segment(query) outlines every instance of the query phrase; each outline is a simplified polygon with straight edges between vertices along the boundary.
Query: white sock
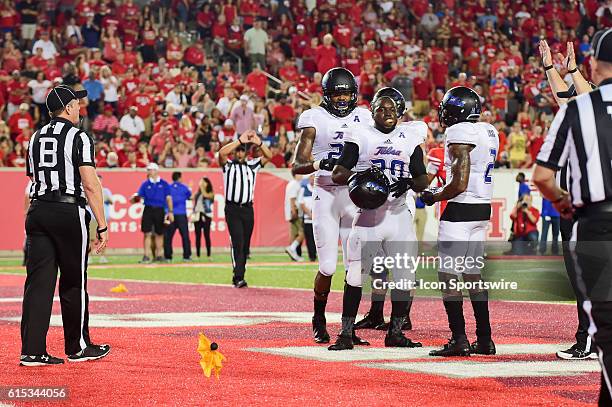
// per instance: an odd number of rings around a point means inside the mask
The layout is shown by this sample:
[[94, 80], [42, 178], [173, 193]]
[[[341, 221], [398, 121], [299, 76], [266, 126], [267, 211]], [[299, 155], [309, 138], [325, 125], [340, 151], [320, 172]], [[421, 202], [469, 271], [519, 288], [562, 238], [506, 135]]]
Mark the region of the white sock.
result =
[[294, 240], [291, 244], [291, 246], [290, 244], [291, 249], [295, 251], [299, 245], [299, 242], [296, 240]]

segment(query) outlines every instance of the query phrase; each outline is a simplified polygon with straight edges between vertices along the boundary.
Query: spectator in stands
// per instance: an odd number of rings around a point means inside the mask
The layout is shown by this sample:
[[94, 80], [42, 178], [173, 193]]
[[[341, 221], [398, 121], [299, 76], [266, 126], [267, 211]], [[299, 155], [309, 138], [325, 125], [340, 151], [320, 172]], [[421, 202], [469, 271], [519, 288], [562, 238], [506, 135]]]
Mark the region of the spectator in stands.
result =
[[337, 50], [333, 44], [333, 36], [329, 33], [324, 35], [323, 40], [323, 44], [317, 47], [315, 51], [315, 60], [317, 71], [323, 74], [332, 68], [338, 66]]
[[269, 41], [268, 33], [263, 29], [263, 22], [261, 18], [258, 18], [254, 23], [253, 27], [247, 30], [244, 35], [245, 52], [250, 61], [251, 67], [257, 63], [261, 66], [265, 66], [266, 60], [266, 47]]
[[9, 117], [8, 124], [10, 131], [11, 140], [15, 140], [24, 128], [28, 128], [30, 129], [34, 127], [34, 122], [32, 117], [29, 112], [29, 106], [26, 102], [19, 105], [19, 109]]
[[100, 82], [103, 86], [104, 92], [104, 103], [111, 106], [113, 108], [113, 112], [117, 114], [118, 108], [117, 102], [119, 97], [118, 94], [119, 80], [113, 75], [111, 69], [107, 66], [103, 66], [100, 71]]
[[509, 158], [512, 168], [525, 168], [528, 162], [526, 149], [527, 145], [527, 135], [522, 130], [519, 122], [518, 121], [513, 124], [507, 142], [507, 146]]
[[119, 128], [130, 135], [134, 140], [139, 140], [144, 135], [145, 129], [145, 125], [143, 120], [137, 114], [138, 110], [136, 106], [130, 106], [127, 114], [122, 117], [119, 123]]
[[413, 113], [419, 118], [420, 118], [428, 114], [430, 110], [430, 102], [433, 89], [433, 83], [428, 77], [426, 70], [421, 69], [416, 77], [413, 81], [414, 97], [414, 104]]
[[40, 71], [36, 73], [36, 78], [29, 81], [28, 86], [31, 92], [33, 105], [34, 105], [37, 111], [36, 116], [40, 117], [40, 125], [47, 123], [49, 120], [48, 110], [46, 106], [46, 97], [52, 85], [50, 81], [45, 78], [44, 72]]
[[550, 201], [542, 197], [542, 209], [541, 213], [542, 219], [542, 231], [540, 239], [539, 252], [542, 255], [546, 254], [548, 234], [549, 228], [552, 228], [552, 255], [559, 255], [559, 244], [558, 246], [560, 229], [560, 217], [559, 212], [555, 209]]
[[535, 254], [538, 240], [537, 222], [540, 216], [540, 212], [536, 208], [532, 206], [532, 200], [531, 195], [525, 194], [518, 200], [513, 209], [510, 216], [513, 222], [512, 254], [522, 255], [523, 254]]
[[236, 132], [233, 121], [230, 119], [226, 119], [223, 124], [223, 126], [220, 130], [218, 134], [218, 139], [220, 143], [225, 144], [232, 141], [236, 140]]
[[51, 58], [56, 58], [59, 54], [54, 43], [50, 39], [49, 33], [46, 29], [40, 32], [40, 38], [34, 43], [32, 52], [36, 54], [36, 48], [42, 48], [42, 57], [46, 60], [53, 59]]
[[256, 126], [253, 108], [249, 106], [249, 97], [246, 95], [241, 95], [239, 99], [239, 103], [234, 105], [230, 114], [229, 117], [232, 121], [235, 127], [236, 133], [239, 136], [244, 132], [248, 130], [255, 130]]
[[145, 164], [141, 161], [137, 159], [137, 152], [132, 150], [128, 152], [127, 157], [127, 161], [126, 161], [120, 166], [123, 168], [129, 168], [133, 169], [140, 168], [144, 168], [148, 165]]
[[96, 116], [93, 122], [92, 129], [97, 139], [101, 139], [110, 140], [115, 132], [120, 126], [119, 122], [116, 116], [114, 116], [113, 111], [111, 106], [106, 106], [104, 109], [104, 114]]

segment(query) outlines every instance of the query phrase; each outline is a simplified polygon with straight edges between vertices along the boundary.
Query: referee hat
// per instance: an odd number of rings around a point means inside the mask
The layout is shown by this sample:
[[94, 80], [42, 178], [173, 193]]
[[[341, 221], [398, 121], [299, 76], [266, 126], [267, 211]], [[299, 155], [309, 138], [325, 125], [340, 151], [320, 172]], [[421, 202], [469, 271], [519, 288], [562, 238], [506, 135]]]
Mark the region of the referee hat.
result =
[[594, 36], [592, 42], [592, 47], [593, 57], [597, 60], [607, 62], [612, 62], [612, 28], [602, 30], [598, 31]]
[[53, 112], [64, 109], [68, 103], [69, 103], [73, 100], [78, 100], [87, 97], [87, 90], [79, 90], [77, 91], [64, 84], [53, 87], [47, 96], [46, 101], [46, 105], [49, 111], [49, 112]]

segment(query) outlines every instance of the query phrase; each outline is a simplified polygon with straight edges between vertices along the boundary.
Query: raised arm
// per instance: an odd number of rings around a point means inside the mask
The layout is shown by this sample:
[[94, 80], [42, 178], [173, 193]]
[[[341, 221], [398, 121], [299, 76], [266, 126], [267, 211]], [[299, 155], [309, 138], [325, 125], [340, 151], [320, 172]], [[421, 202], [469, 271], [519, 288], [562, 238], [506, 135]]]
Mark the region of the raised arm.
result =
[[546, 40], [541, 40], [539, 44], [539, 49], [543, 65], [544, 65], [547, 79], [551, 87], [553, 96], [558, 105], [567, 103], [568, 99], [566, 98], [560, 98], [557, 96], [557, 92], [564, 92], [568, 90], [568, 86], [554, 67], [553, 64], [551, 52]]

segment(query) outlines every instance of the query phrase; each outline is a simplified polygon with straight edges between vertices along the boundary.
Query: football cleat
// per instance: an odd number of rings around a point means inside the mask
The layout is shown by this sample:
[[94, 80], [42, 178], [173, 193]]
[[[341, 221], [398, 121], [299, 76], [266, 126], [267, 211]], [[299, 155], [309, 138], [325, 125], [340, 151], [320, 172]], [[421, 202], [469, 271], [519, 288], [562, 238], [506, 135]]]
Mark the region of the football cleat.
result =
[[369, 342], [361, 338], [356, 335], [354, 330], [353, 329], [352, 338], [353, 345], [364, 346], [369, 346], [370, 344]]
[[326, 321], [325, 317], [317, 316], [312, 317], [312, 326], [314, 339], [315, 343], [330, 343], [330, 337], [327, 331], [326, 326]]
[[566, 350], [559, 351], [555, 354], [558, 358], [566, 360], [576, 360], [593, 359], [597, 359], [598, 357], [597, 353], [589, 350], [589, 351], [586, 350], [586, 346], [582, 344], [576, 343]]
[[461, 356], [470, 356], [470, 345], [466, 338], [457, 342], [453, 337], [441, 349], [435, 350], [430, 351], [429, 355], [432, 356], [448, 357]]
[[496, 348], [494, 343], [491, 339], [487, 341], [476, 341], [471, 344], [470, 349], [471, 354], [490, 355], [496, 355]]
[[380, 330], [380, 326], [385, 325], [389, 326], [386, 324], [382, 316], [378, 317], [373, 316], [371, 313], [367, 313], [362, 320], [355, 323], [354, 328], [355, 330], [360, 329], [375, 329]]
[[351, 337], [340, 334], [337, 338], [335, 343], [329, 346], [328, 350], [332, 351], [347, 350], [352, 350], [354, 346], [353, 345], [353, 340]]
[[419, 342], [414, 342], [408, 338], [401, 332], [398, 334], [391, 334], [387, 333], [385, 337], [385, 347], [402, 347], [411, 348], [422, 347], [422, 344]]

